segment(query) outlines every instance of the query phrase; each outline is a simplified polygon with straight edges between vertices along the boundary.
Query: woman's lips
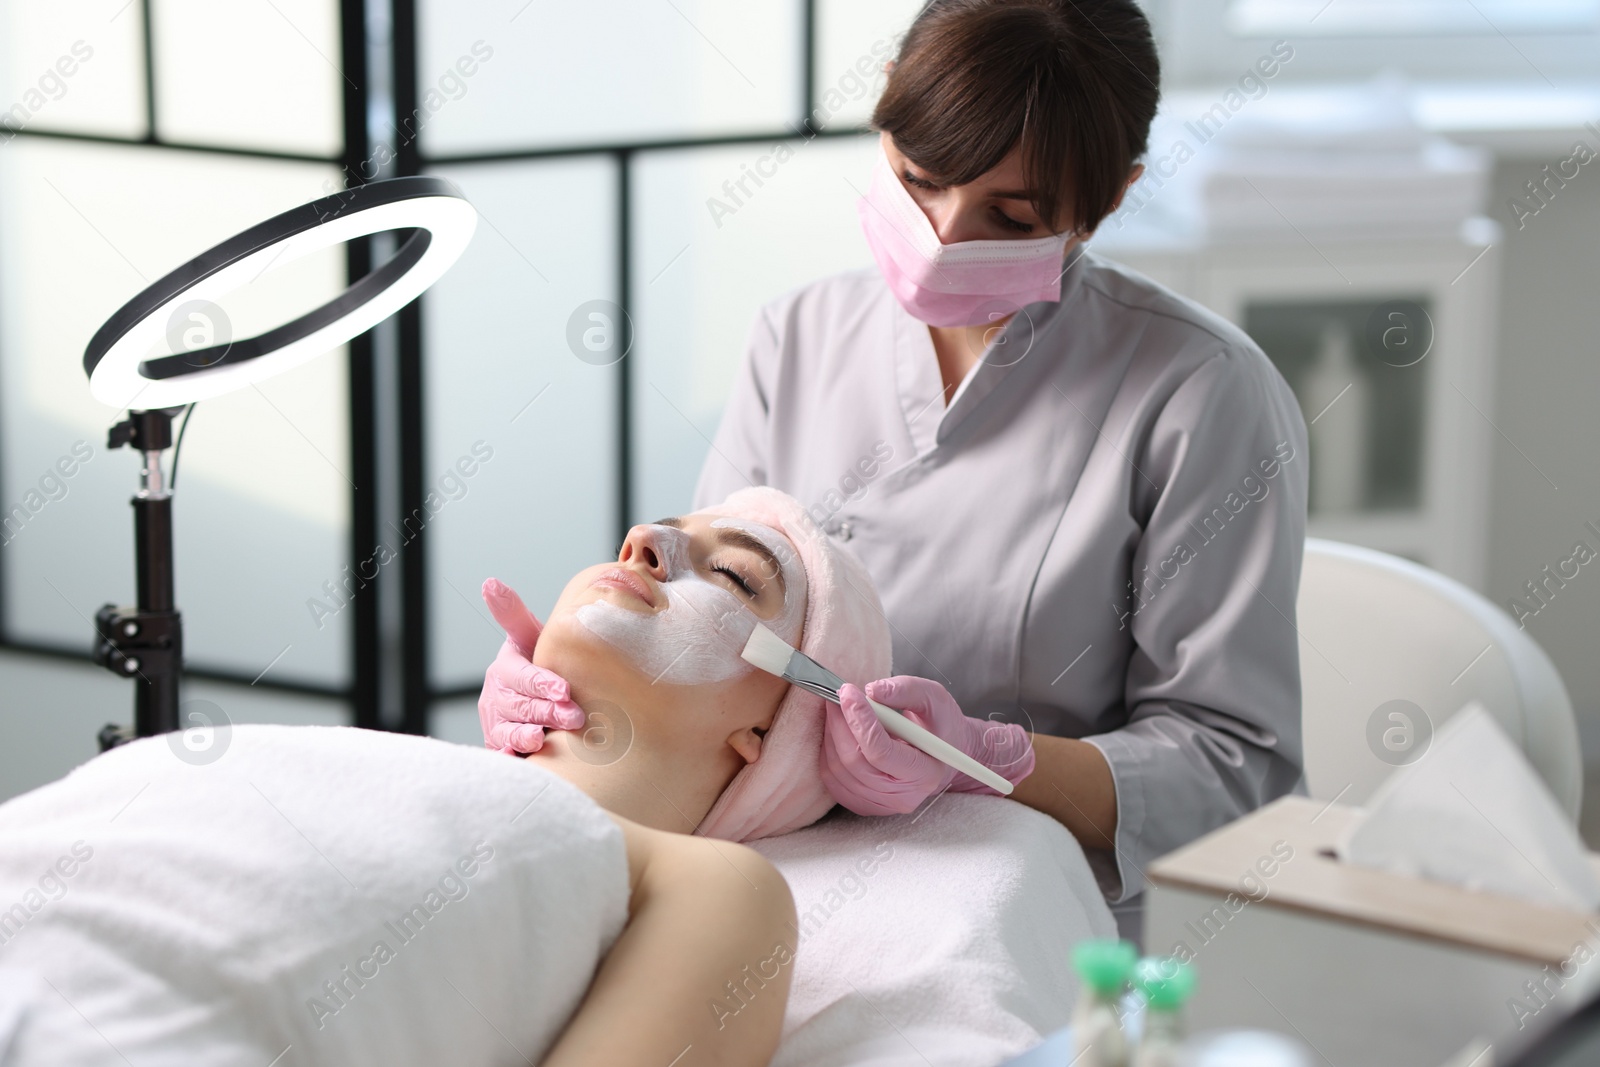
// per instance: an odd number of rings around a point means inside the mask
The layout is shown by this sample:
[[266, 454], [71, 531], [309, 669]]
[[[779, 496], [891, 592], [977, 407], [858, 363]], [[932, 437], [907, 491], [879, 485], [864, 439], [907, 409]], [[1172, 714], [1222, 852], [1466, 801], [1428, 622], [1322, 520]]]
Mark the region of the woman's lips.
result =
[[647, 583], [629, 570], [622, 568], [612, 568], [603, 572], [594, 579], [590, 586], [602, 585], [619, 589], [637, 597], [651, 608], [655, 608], [655, 599]]

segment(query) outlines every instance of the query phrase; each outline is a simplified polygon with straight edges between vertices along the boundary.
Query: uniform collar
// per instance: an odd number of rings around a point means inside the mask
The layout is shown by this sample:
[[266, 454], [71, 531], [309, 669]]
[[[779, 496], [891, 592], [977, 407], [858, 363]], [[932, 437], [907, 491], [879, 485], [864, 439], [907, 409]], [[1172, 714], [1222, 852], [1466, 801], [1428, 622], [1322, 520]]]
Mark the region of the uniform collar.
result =
[[902, 409], [916, 453], [920, 456], [945, 443], [965, 419], [1006, 379], [1049, 355], [1040, 344], [1047, 325], [1073, 303], [1081, 291], [1087, 246], [1080, 242], [1066, 256], [1060, 282], [1060, 301], [1029, 304], [1016, 314], [958, 386], [947, 406], [940, 403], [942, 383], [928, 327], [908, 314], [890, 294], [894, 320], [896, 375]]

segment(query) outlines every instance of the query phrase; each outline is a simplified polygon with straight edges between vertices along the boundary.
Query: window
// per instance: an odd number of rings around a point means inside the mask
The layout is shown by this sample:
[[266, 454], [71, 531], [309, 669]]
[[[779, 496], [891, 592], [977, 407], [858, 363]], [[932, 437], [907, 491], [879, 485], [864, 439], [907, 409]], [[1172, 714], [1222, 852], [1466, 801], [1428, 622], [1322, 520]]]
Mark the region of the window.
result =
[[[461, 0], [285, 0], [241, 7], [194, 0], [88, 0], [68, 5], [0, 1], [0, 377], [0, 507], [38, 500], [0, 550], [0, 646], [41, 656], [86, 658], [98, 605], [132, 600], [131, 495], [137, 456], [104, 450], [106, 430], [119, 416], [91, 400], [80, 364], [84, 345], [108, 314], [170, 268], [256, 221], [359, 180], [431, 172], [455, 181], [480, 210], [478, 233], [463, 260], [427, 295], [348, 347], [256, 388], [197, 405], [184, 443], [175, 511], [178, 606], [184, 615], [188, 675], [247, 687], [342, 699], [353, 723], [478, 740], [474, 698], [501, 637], [478, 597], [484, 577], [506, 579], [542, 614], [574, 570], [612, 555], [629, 524], [685, 508], [761, 303], [817, 275], [870, 263], [852, 205], [866, 181], [876, 139], [862, 128], [883, 81], [877, 75], [920, 0], [671, 0], [558, 5]], [[226, 308], [242, 337], [330, 295], [383, 253], [383, 236], [286, 269], [276, 290], [243, 294]], [[62, 490], [28, 494], [78, 440], [93, 452]], [[605, 359], [577, 344], [600, 320], [625, 343]]]
[[[142, 0], [88, 0], [72, 4], [0, 3], [0, 331], [0, 506], [8, 520], [0, 537], [0, 631], [7, 647], [51, 655], [88, 655], [98, 606], [133, 601], [132, 491], [137, 487], [138, 453], [106, 450], [106, 430], [122, 416], [91, 399], [80, 360], [89, 338], [105, 317], [175, 265], [261, 219], [322, 195], [337, 182], [344, 142], [339, 42], [340, 8], [336, 0], [288, 0], [261, 8]], [[260, 386], [198, 405], [186, 432], [176, 507], [177, 595], [185, 616], [185, 650], [194, 675], [284, 692], [346, 698], [355, 686], [354, 611], [338, 611], [314, 625], [305, 603], [339, 580], [350, 555], [353, 507], [352, 400], [346, 354], [337, 352]], [[308, 258], [226, 304], [237, 336], [246, 336], [334, 296], [346, 284], [345, 254]], [[263, 40], [272, 47], [270, 71], [249, 59]]]
[[[649, 7], [607, 1], [579, 9], [536, 5], [509, 19], [504, 4], [423, 0], [418, 6], [418, 103], [443, 85], [423, 126], [414, 166], [455, 180], [483, 214], [479, 234], [461, 263], [421, 301], [423, 479], [432, 485], [480, 438], [495, 456], [425, 527], [425, 602], [407, 607], [426, 631], [406, 661], [408, 692], [426, 693], [433, 733], [475, 741], [482, 671], [502, 639], [478, 597], [483, 578], [499, 576], [543, 614], [576, 568], [613, 556], [629, 525], [687, 509], [758, 309], [781, 292], [828, 272], [870, 264], [852, 204], [869, 171], [875, 139], [861, 128], [883, 83], [872, 75], [918, 8], [914, 0], [827, 0], [750, 5], [736, 0], [676, 0]], [[577, 340], [598, 328], [628, 350], [581, 351]], [[405, 68], [406, 31], [397, 27], [397, 61]]]
[[1227, 28], [1237, 36], [1253, 37], [1303, 33], [1331, 36], [1354, 36], [1539, 34], [1595, 30], [1600, 0], [1375, 0], [1232, 0], [1227, 11]]
[[1357, 81], [1395, 71], [1416, 82], [1530, 83], [1543, 88], [1578, 89], [1600, 77], [1600, 0], [1144, 0], [1162, 48], [1164, 90], [1204, 89], [1236, 80], [1272, 42], [1287, 41], [1296, 53], [1287, 75], [1291, 81]]

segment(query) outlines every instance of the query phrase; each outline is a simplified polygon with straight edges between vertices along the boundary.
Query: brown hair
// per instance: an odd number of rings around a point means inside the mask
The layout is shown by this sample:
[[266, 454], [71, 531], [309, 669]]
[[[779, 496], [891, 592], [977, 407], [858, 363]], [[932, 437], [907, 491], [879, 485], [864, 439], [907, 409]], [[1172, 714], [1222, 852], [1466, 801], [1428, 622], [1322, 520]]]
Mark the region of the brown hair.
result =
[[1144, 153], [1159, 94], [1159, 64], [1148, 21], [1133, 0], [930, 0], [912, 23], [873, 116], [872, 127], [890, 133], [898, 150], [941, 185], [965, 185], [995, 167], [1020, 143], [1023, 170], [1040, 216], [1055, 232], [1072, 226], [1091, 231], [1113, 210], [1135, 160]]

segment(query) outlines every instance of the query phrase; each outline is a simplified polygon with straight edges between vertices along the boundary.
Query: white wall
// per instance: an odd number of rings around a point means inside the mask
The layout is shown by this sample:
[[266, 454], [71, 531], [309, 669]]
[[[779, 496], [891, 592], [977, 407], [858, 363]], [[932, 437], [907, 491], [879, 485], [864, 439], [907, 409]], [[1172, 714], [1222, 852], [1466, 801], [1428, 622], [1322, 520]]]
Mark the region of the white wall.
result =
[[[1541, 569], [1567, 559], [1579, 539], [1600, 552], [1600, 535], [1584, 529], [1587, 521], [1600, 527], [1600, 422], [1594, 409], [1600, 398], [1600, 331], [1596, 321], [1600, 247], [1600, 160], [1588, 165], [1519, 230], [1508, 203], [1526, 181], [1563, 156], [1500, 160], [1495, 173], [1492, 214], [1505, 226], [1500, 268], [1502, 283], [1494, 461], [1492, 477], [1488, 596], [1509, 611], [1512, 598], [1525, 595], [1524, 583], [1541, 577]], [[1566, 682], [1577, 711], [1587, 762], [1600, 764], [1600, 658], [1595, 655], [1600, 629], [1600, 563], [1598, 559], [1549, 599], [1549, 606], [1527, 621], [1527, 630], [1550, 653]], [[1600, 793], [1600, 774], [1589, 778], [1589, 792]]]

